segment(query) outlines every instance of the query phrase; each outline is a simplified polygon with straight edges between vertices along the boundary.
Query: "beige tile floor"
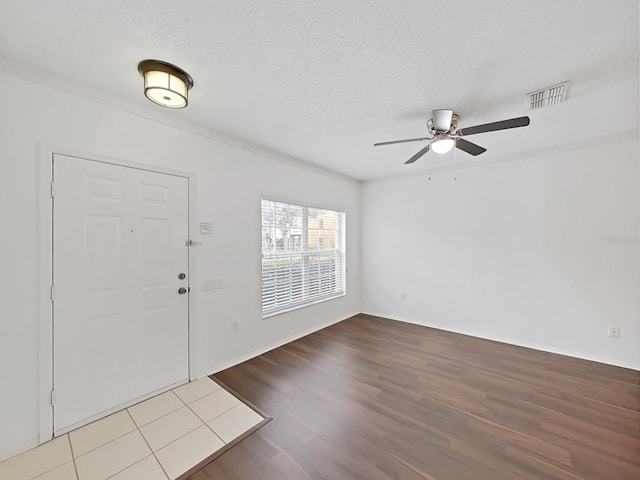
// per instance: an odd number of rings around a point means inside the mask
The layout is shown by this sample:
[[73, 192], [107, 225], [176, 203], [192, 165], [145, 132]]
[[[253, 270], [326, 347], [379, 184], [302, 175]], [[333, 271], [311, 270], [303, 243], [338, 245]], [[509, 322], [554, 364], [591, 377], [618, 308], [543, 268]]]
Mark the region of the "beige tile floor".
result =
[[173, 480], [264, 420], [262, 416], [236, 398], [210, 379], [206, 377], [150, 399], [73, 431], [35, 448], [0, 463], [0, 479], [15, 480]]

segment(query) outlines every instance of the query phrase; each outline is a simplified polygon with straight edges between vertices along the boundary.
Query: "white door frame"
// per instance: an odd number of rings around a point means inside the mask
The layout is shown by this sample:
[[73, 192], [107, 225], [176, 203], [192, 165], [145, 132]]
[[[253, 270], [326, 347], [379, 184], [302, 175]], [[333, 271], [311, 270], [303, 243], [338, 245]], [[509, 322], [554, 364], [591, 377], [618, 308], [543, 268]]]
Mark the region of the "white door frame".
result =
[[[51, 393], [53, 388], [53, 304], [51, 300], [51, 289], [53, 274], [53, 205], [51, 193], [51, 187], [53, 176], [53, 155], [58, 154], [81, 159], [188, 178], [188, 218], [189, 238], [193, 239], [198, 226], [195, 221], [196, 189], [196, 174], [187, 172], [183, 172], [131, 161], [111, 158], [93, 153], [39, 143], [38, 147], [37, 164], [37, 216], [38, 268], [37, 294], [38, 320], [38, 365], [39, 377], [38, 381], [39, 425], [39, 444], [53, 439], [54, 421]], [[190, 297], [188, 311], [188, 354], [189, 380], [195, 380], [194, 354], [195, 340], [194, 324], [190, 321], [194, 316], [194, 304]], [[191, 284], [196, 272], [195, 249], [189, 247], [189, 284]]]

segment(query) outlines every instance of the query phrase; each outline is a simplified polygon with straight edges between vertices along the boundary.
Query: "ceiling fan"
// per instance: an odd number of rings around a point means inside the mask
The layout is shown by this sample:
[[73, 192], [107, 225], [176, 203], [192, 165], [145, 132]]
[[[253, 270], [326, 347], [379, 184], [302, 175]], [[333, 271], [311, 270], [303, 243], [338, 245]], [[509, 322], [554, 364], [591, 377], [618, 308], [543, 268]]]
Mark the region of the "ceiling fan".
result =
[[409, 142], [428, 141], [427, 145], [408, 160], [404, 164], [412, 164], [430, 150], [440, 154], [449, 152], [454, 146], [474, 156], [484, 153], [486, 149], [462, 138], [470, 135], [525, 126], [529, 125], [530, 121], [529, 117], [525, 116], [464, 128], [456, 131], [459, 116], [451, 110], [439, 109], [433, 111], [433, 118], [427, 122], [427, 128], [432, 137], [415, 138], [383, 142], [375, 143], [374, 146], [378, 146]]

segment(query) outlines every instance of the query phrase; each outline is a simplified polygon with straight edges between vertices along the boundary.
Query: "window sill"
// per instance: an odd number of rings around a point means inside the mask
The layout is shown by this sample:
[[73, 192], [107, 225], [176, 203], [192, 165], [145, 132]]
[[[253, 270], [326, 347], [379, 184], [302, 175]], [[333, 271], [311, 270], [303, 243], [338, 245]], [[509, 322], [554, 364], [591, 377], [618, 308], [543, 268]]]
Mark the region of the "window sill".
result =
[[279, 310], [262, 315], [262, 318], [265, 319], [269, 318], [303, 308], [319, 304], [327, 301], [332, 300], [346, 296], [346, 292], [341, 292], [333, 295], [320, 298], [311, 302], [307, 302], [300, 304], [294, 305], [282, 310]]

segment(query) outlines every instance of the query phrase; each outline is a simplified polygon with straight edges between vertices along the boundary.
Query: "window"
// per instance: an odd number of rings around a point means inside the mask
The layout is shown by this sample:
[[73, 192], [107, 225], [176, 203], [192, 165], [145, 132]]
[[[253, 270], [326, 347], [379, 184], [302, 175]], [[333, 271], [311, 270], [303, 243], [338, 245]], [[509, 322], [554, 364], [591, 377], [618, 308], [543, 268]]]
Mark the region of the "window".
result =
[[279, 202], [262, 199], [262, 315], [266, 317], [302, 306], [343, 295], [345, 291], [345, 238], [344, 213], [335, 211]]

